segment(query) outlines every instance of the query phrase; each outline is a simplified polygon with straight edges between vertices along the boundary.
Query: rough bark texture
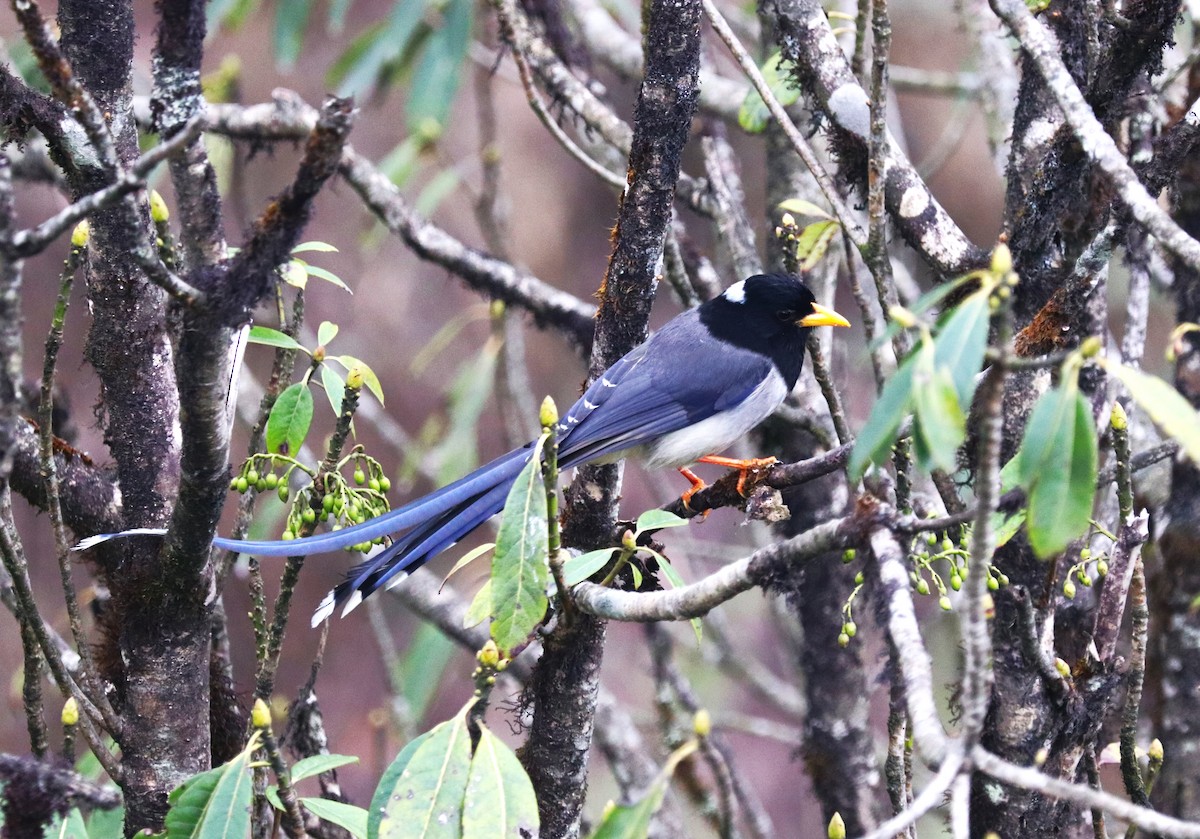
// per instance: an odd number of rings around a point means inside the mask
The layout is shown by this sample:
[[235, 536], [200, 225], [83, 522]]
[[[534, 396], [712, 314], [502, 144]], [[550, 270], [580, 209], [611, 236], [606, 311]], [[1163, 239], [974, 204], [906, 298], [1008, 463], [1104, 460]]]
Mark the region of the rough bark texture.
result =
[[[1158, 723], [1154, 730], [1166, 746], [1166, 760], [1152, 797], [1159, 808], [1184, 819], [1200, 818], [1200, 724], [1196, 712], [1196, 698], [1200, 691], [1200, 635], [1197, 631], [1197, 616], [1191, 599], [1200, 587], [1200, 505], [1200, 469], [1192, 462], [1177, 458], [1173, 466], [1165, 527], [1160, 538], [1162, 566], [1151, 585], [1155, 602], [1150, 613], [1156, 616], [1161, 632], [1156, 654], [1158, 678]], [[1200, 161], [1194, 154], [1180, 169], [1176, 185], [1174, 218], [1191, 236], [1200, 236]], [[1179, 341], [1175, 385], [1194, 407], [1200, 408], [1200, 335], [1192, 331]], [[1200, 323], [1200, 274], [1177, 261], [1174, 288], [1178, 323]], [[1200, 92], [1200, 70], [1193, 66], [1188, 92], [1193, 101]]]
[[[649, 314], [682, 155], [696, 106], [699, 67], [701, 6], [697, 0], [655, 0], [648, 7], [645, 76], [635, 108], [635, 129], [629, 161], [629, 183], [621, 202], [607, 274], [602, 288], [589, 374], [589, 382], [646, 338]], [[577, 836], [586, 783], [586, 770], [604, 638], [604, 621], [588, 616], [577, 616], [544, 639], [545, 652], [537, 668], [530, 691], [535, 704], [531, 730], [521, 757], [537, 793], [542, 836], [549, 838]], [[591, 466], [580, 469], [565, 502], [563, 543], [586, 550], [608, 544], [615, 523], [620, 474], [617, 466]]]

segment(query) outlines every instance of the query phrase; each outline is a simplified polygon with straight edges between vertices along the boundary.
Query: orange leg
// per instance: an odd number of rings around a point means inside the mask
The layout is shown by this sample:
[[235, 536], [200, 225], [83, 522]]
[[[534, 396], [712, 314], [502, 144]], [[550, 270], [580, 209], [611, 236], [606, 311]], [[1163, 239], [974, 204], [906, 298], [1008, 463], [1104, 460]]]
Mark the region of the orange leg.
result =
[[745, 496], [745, 483], [749, 473], [769, 467], [778, 461], [775, 457], [758, 458], [743, 460], [712, 455], [700, 457], [698, 462], [706, 463], [736, 469], [740, 472], [737, 487], [739, 494]]
[[[681, 495], [681, 499], [686, 509], [690, 510], [690, 499], [698, 492], [706, 487], [706, 483], [693, 472], [685, 467], [679, 467], [678, 472], [691, 483], [691, 487]], [[705, 515], [708, 515], [706, 510]]]

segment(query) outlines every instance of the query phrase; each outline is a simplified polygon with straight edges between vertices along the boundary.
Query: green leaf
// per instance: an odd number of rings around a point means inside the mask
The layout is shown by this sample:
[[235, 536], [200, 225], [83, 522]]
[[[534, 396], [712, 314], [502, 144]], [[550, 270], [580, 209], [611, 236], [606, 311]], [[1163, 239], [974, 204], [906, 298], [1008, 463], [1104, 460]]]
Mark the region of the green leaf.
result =
[[278, 330], [264, 326], [255, 325], [251, 327], [247, 339], [249, 343], [264, 345], [285, 349], [307, 351], [303, 346], [290, 336]]
[[680, 761], [696, 750], [697, 742], [692, 739], [679, 748], [668, 758], [667, 763], [640, 800], [632, 804], [613, 807], [605, 816], [592, 835], [590, 839], [643, 839], [647, 836], [651, 820], [662, 804], [672, 773]]
[[124, 807], [119, 806], [109, 810], [95, 810], [89, 815], [87, 822], [88, 836], [92, 839], [112, 839], [123, 835]]
[[370, 392], [374, 395], [381, 405], [385, 404], [384, 396], [380, 380], [371, 367], [360, 359], [349, 355], [343, 355], [331, 358], [344, 366], [348, 371], [354, 368], [358, 368], [362, 374], [364, 384]]
[[905, 416], [909, 413], [913, 398], [913, 378], [917, 355], [913, 354], [903, 362], [883, 388], [862, 430], [856, 438], [848, 466], [850, 481], [855, 482], [861, 479], [868, 465], [882, 463], [890, 452]]
[[1164, 380], [1113, 361], [1103, 361], [1104, 367], [1121, 381], [1132, 397], [1162, 432], [1179, 443], [1183, 453], [1195, 463], [1200, 465], [1200, 415], [1177, 390]]
[[1044, 394], [1033, 410], [1018, 457], [1020, 478], [1028, 494], [1026, 526], [1031, 546], [1038, 557], [1048, 558], [1058, 554], [1087, 531], [1092, 512], [1097, 474], [1097, 442], [1089, 404], [1079, 391], [1073, 376], [1070, 380]]
[[90, 839], [87, 827], [82, 814], [78, 808], [72, 808], [65, 817], [57, 816], [45, 829], [43, 833], [44, 839]]
[[[915, 315], [920, 315], [936, 307], [940, 302], [965, 283], [973, 281], [977, 278], [969, 274], [955, 280], [938, 285], [924, 294], [907, 309]], [[871, 352], [885, 344], [890, 343], [894, 338], [904, 327], [894, 320], [889, 320], [884, 332], [871, 341], [868, 348]]]
[[411, 132], [429, 135], [432, 124], [445, 127], [451, 104], [454, 99], [469, 46], [474, 13], [474, 3], [470, 0], [451, 0], [442, 8], [443, 16], [442, 25], [429, 36], [418, 65], [413, 74], [406, 109], [406, 125]]
[[306, 252], [335, 253], [339, 252], [337, 247], [328, 243], [314, 240], [301, 243], [292, 248], [291, 253], [294, 254]]
[[[672, 588], [682, 588], [687, 584], [672, 564], [663, 556], [657, 552], [652, 551], [658, 562], [659, 568], [663, 575], [668, 581]], [[702, 624], [700, 618], [691, 618], [690, 622], [695, 635], [698, 647], [702, 642]]]
[[991, 292], [985, 289], [973, 294], [956, 307], [940, 328], [935, 339], [935, 362], [938, 368], [947, 368], [952, 375], [960, 406], [965, 410], [969, 408], [975, 389], [976, 377], [980, 371], [986, 349], [990, 319], [989, 297]]
[[307, 275], [321, 279], [334, 285], [348, 293], [353, 294], [353, 290], [339, 277], [328, 270], [323, 268], [305, 263], [304, 267]]
[[492, 615], [491, 636], [502, 650], [509, 651], [525, 640], [543, 618], [547, 605], [546, 589], [549, 578], [547, 559], [548, 545], [548, 518], [546, 494], [541, 471], [541, 453], [545, 438], [544, 434], [534, 446], [528, 462], [518, 476], [508, 494], [502, 516], [492, 561]]
[[333, 754], [318, 754], [299, 760], [290, 769], [290, 780], [294, 784], [306, 778], [315, 776], [348, 765], [357, 764], [360, 760], [356, 756]]
[[778, 208], [782, 211], [791, 213], [795, 215], [807, 216], [832, 220], [834, 217], [826, 210], [814, 203], [801, 198], [787, 199], [779, 203]]
[[[792, 84], [790, 74], [781, 69], [782, 55], [778, 51], [768, 58], [761, 68], [761, 72], [771, 93], [785, 108], [795, 103], [799, 97], [800, 89]], [[768, 107], [756, 90], [750, 89], [739, 110], [738, 123], [747, 132], [753, 134], [762, 133], [770, 122], [771, 116]]]
[[239, 839], [249, 834], [252, 798], [252, 777], [248, 769], [251, 755], [259, 746], [257, 735], [252, 737], [245, 750], [224, 765], [192, 777], [169, 794], [168, 799], [170, 807], [165, 820], [165, 839]]
[[474, 548], [460, 558], [442, 580], [441, 586], [444, 587], [445, 585], [453, 575], [477, 559], [495, 548], [495, 543], [490, 542], [478, 546]]
[[531, 783], [523, 767], [511, 749], [484, 726], [480, 724], [480, 737], [472, 760], [462, 811], [462, 839], [517, 839], [538, 835], [539, 821], [536, 797]]
[[303, 260], [297, 259], [292, 259], [280, 267], [280, 276], [284, 282], [294, 287], [301, 289], [306, 288], [309, 273], [307, 264]]
[[489, 336], [475, 358], [460, 367], [447, 393], [449, 426], [431, 454], [437, 466], [437, 476], [440, 483], [448, 483], [456, 477], [475, 468], [478, 463], [478, 424], [496, 381], [495, 371], [501, 345], [499, 341]]
[[796, 253], [801, 271], [810, 271], [817, 265], [827, 252], [829, 246], [841, 228], [840, 222], [829, 220], [822, 220], [808, 225], [803, 229], [796, 243]]
[[342, 96], [353, 95], [364, 97], [390, 75], [394, 65], [402, 62], [406, 54], [411, 54], [420, 35], [428, 30], [423, 20], [429, 4], [421, 0], [393, 3], [388, 20], [370, 27], [353, 41], [350, 46], [334, 63], [328, 75], [329, 82]]
[[406, 650], [391, 675], [394, 684], [399, 685], [400, 689], [397, 693], [406, 699], [412, 719], [422, 719], [436, 696], [442, 675], [458, 649], [454, 640], [429, 623], [421, 622], [406, 646]]
[[419, 215], [427, 218], [433, 214], [441, 203], [452, 194], [459, 185], [461, 180], [459, 172], [455, 169], [445, 169], [437, 173], [422, 189], [413, 205], [414, 211]]
[[323, 389], [333, 409], [335, 416], [340, 416], [344, 397], [345, 381], [340, 374], [329, 365], [322, 363], [319, 369]]
[[382, 775], [372, 798], [368, 812], [367, 835], [373, 839], [380, 835], [380, 826], [386, 806], [405, 769], [418, 749], [441, 729], [451, 724], [449, 720], [439, 724], [429, 731], [422, 734], [410, 741], [398, 754]]
[[349, 832], [357, 839], [366, 839], [367, 833], [368, 812], [362, 808], [345, 803], [317, 797], [304, 797], [299, 799], [299, 803], [311, 813], [324, 821], [340, 826]]
[[647, 532], [663, 529], [689, 525], [689, 520], [680, 517], [668, 511], [659, 509], [652, 509], [644, 512], [639, 516], [635, 524], [635, 537]]
[[311, 392], [304, 383], [299, 382], [291, 384], [279, 396], [272, 408], [267, 421], [266, 440], [268, 451], [274, 453], [293, 454], [299, 451], [308, 432], [313, 416], [313, 398]]
[[335, 338], [339, 330], [339, 326], [329, 321], [322, 321], [318, 328], [317, 339], [319, 345], [326, 345]]
[[[471, 764], [471, 741], [464, 712], [434, 728], [411, 755], [398, 778], [384, 796], [377, 834], [372, 833], [368, 822], [368, 836], [383, 839], [459, 839], [462, 834], [462, 810]], [[384, 787], [382, 782], [372, 802], [372, 818]]]
[[483, 584], [470, 603], [464, 615], [463, 622], [463, 628], [471, 628], [480, 624], [492, 615], [492, 580], [488, 579]]
[[915, 448], [921, 465], [927, 472], [939, 469], [953, 473], [957, 463], [956, 452], [966, 438], [965, 419], [959, 404], [953, 379], [947, 369], [939, 368], [930, 372], [918, 370], [913, 389], [913, 401], [915, 418], [914, 435]]
[[563, 577], [567, 586], [573, 586], [589, 578], [607, 565], [611, 560], [614, 553], [621, 549], [613, 547], [591, 551], [567, 559], [563, 564]]
[[313, 0], [278, 0], [273, 37], [276, 60], [281, 69], [289, 69], [294, 66], [303, 46], [305, 30]]

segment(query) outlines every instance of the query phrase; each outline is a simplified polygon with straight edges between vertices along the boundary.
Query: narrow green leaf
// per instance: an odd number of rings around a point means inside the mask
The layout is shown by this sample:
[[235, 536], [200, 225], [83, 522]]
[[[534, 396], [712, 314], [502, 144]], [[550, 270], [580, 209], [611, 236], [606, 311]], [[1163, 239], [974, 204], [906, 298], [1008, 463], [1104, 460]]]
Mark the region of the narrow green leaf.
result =
[[[789, 74], [780, 67], [782, 60], [781, 53], [776, 52], [767, 59], [760, 69], [768, 88], [774, 96], [784, 107], [788, 107], [799, 98], [800, 89], [793, 85]], [[755, 134], [762, 133], [770, 121], [771, 116], [766, 104], [756, 90], [750, 89], [739, 110], [738, 123], [748, 133]]]
[[488, 579], [483, 584], [470, 603], [464, 615], [463, 622], [463, 628], [471, 628], [480, 624], [492, 615], [492, 580]]
[[342, 355], [331, 358], [341, 364], [348, 370], [358, 368], [362, 374], [364, 384], [370, 392], [374, 395], [381, 405], [385, 404], [383, 391], [379, 378], [370, 366], [357, 357], [346, 355]]
[[430, 218], [443, 201], [452, 195], [461, 182], [461, 177], [457, 169], [445, 169], [436, 173], [422, 189], [413, 205], [414, 211], [421, 216]]
[[251, 754], [258, 748], [258, 738], [254, 735], [244, 751], [224, 765], [200, 774], [186, 781], [168, 796], [170, 807], [165, 820], [166, 839], [232, 839], [247, 836], [250, 828], [252, 793], [252, 777], [248, 769]]
[[802, 271], [810, 271], [819, 263], [826, 253], [830, 244], [838, 233], [841, 228], [840, 222], [829, 220], [821, 220], [808, 225], [802, 230], [796, 244], [796, 253]]
[[322, 820], [344, 828], [356, 839], [366, 839], [367, 831], [368, 813], [363, 808], [345, 803], [317, 797], [304, 797], [299, 799], [300, 804], [311, 813]]
[[532, 785], [524, 769], [514, 753], [486, 727], [481, 725], [479, 741], [472, 759], [462, 813], [462, 839], [521, 839], [537, 835], [539, 828], [537, 801]]
[[475, 359], [461, 365], [449, 388], [447, 410], [449, 425], [443, 437], [431, 453], [437, 465], [437, 472], [440, 482], [446, 483], [458, 476], [473, 469], [477, 464], [478, 423], [495, 386], [495, 371], [501, 345], [499, 341], [488, 337]]
[[956, 307], [940, 328], [935, 339], [935, 362], [937, 367], [947, 369], [951, 372], [960, 405], [964, 411], [969, 408], [975, 388], [976, 377], [980, 371], [986, 349], [990, 321], [989, 290], [982, 290], [973, 294]]
[[[934, 308], [945, 298], [965, 283], [975, 281], [975, 277], [971, 275], [966, 275], [955, 280], [938, 285], [924, 294], [908, 308], [913, 314], [920, 315]], [[894, 320], [889, 320], [883, 333], [876, 337], [869, 345], [869, 350], [873, 351], [886, 344], [891, 342], [894, 338], [904, 327]]]
[[321, 241], [314, 240], [301, 243], [292, 248], [291, 254], [307, 252], [335, 253], [339, 252], [337, 247], [331, 244]]
[[311, 392], [304, 383], [298, 382], [288, 386], [280, 395], [272, 408], [268, 418], [266, 433], [266, 442], [268, 451], [273, 453], [294, 454], [299, 451], [308, 432], [313, 416], [313, 398]]
[[1089, 402], [1079, 393], [1074, 378], [1043, 395], [1030, 418], [1022, 448], [1018, 455], [1020, 476], [1028, 495], [1026, 526], [1031, 546], [1038, 557], [1048, 558], [1058, 554], [1072, 541], [1086, 533], [1092, 512], [1097, 474], [1097, 442]]
[[368, 813], [367, 835], [373, 839], [380, 836], [380, 825], [386, 808], [404, 771], [413, 756], [421, 746], [442, 729], [450, 725], [452, 721], [446, 721], [436, 725], [433, 729], [418, 736], [408, 743], [398, 754], [382, 775], [372, 798]]
[[1107, 370], [1117, 377], [1128, 390], [1131, 396], [1165, 435], [1179, 443], [1182, 451], [1196, 464], [1200, 464], [1200, 415], [1178, 391], [1163, 379], [1142, 372], [1113, 361], [1107, 361], [1103, 363]]
[[856, 438], [848, 467], [851, 482], [858, 482], [870, 464], [880, 464], [885, 460], [896, 440], [897, 434], [905, 416], [910, 412], [913, 398], [913, 377], [916, 360], [915, 354], [905, 360], [885, 385], [862, 430]]
[[392, 677], [394, 682], [402, 689], [396, 693], [406, 698], [412, 719], [422, 719], [436, 696], [443, 674], [458, 650], [455, 641], [429, 623], [421, 622], [409, 641]]
[[124, 813], [123, 805], [109, 810], [94, 810], [87, 819], [87, 826], [89, 839], [110, 839], [123, 835]]
[[339, 277], [327, 269], [312, 265], [306, 263], [305, 268], [307, 275], [326, 281], [353, 295], [353, 290]]
[[591, 551], [569, 558], [563, 564], [563, 574], [566, 585], [571, 586], [575, 585], [586, 580], [603, 568], [611, 561], [613, 554], [620, 549], [615, 547]]
[[301, 259], [292, 259], [280, 267], [280, 274], [283, 281], [292, 286], [301, 289], [306, 288], [308, 277], [308, 267]]
[[[657, 559], [660, 571], [670, 584], [672, 588], [679, 588], [684, 587], [686, 583], [673, 565], [663, 556], [657, 552], [652, 552]], [[702, 643], [702, 636], [703, 630], [700, 618], [692, 618], [690, 621], [698, 646]]]
[[335, 338], [339, 331], [338, 325], [328, 321], [322, 321], [318, 328], [317, 339], [319, 345], [327, 345]]
[[787, 199], [779, 203], [778, 208], [782, 211], [791, 213], [795, 215], [807, 216], [826, 219], [833, 219], [833, 216], [826, 210], [814, 203], [801, 198]]
[[345, 381], [339, 373], [328, 364], [322, 363], [319, 369], [323, 389], [334, 412], [335, 416], [340, 416], [344, 397]]
[[668, 528], [684, 526], [690, 524], [689, 520], [680, 517], [668, 511], [659, 509], [652, 509], [644, 512], [639, 516], [635, 524], [635, 537], [647, 532]]
[[471, 550], [460, 558], [442, 580], [441, 586], [444, 587], [445, 585], [453, 575], [472, 562], [495, 548], [495, 543], [490, 542], [478, 546]]
[[947, 368], [938, 368], [926, 377], [919, 372], [914, 384], [913, 395], [915, 419], [914, 438], [919, 461], [926, 471], [938, 469], [953, 473], [957, 463], [957, 449], [964, 442], [966, 435], [964, 415], [959, 405], [953, 378]]
[[303, 46], [305, 29], [313, 0], [278, 0], [274, 30], [274, 48], [277, 64], [284, 69], [289, 69], [294, 66]]
[[44, 839], [90, 839], [82, 813], [78, 808], [72, 808], [65, 817], [58, 816], [50, 825], [45, 828], [43, 835]]
[[315, 776], [347, 765], [358, 764], [359, 758], [355, 756], [335, 754], [318, 754], [299, 760], [291, 767], [290, 774], [291, 783], [296, 783], [306, 778]]
[[421, 58], [413, 74], [406, 110], [406, 126], [413, 133], [429, 133], [432, 125], [445, 126], [451, 105], [455, 97], [470, 41], [474, 12], [474, 3], [470, 0], [450, 0], [443, 8], [442, 25], [431, 34], [427, 41]]
[[651, 820], [662, 804], [671, 776], [679, 762], [697, 749], [696, 740], [691, 740], [680, 747], [669, 757], [667, 763], [640, 800], [632, 804], [616, 806], [610, 810], [592, 834], [591, 839], [643, 839], [647, 836]]
[[435, 728], [412, 754], [398, 779], [387, 795], [378, 829], [378, 839], [460, 839], [462, 832], [462, 809], [471, 763], [471, 744], [465, 714], [461, 713], [455, 718]]
[[507, 651], [521, 643], [544, 617], [547, 604], [546, 591], [549, 575], [547, 560], [548, 542], [548, 519], [546, 495], [541, 472], [541, 451], [545, 438], [544, 434], [534, 447], [529, 460], [509, 491], [503, 512], [492, 562], [492, 595], [493, 617], [491, 635], [501, 649]]
[[265, 326], [253, 325], [249, 331], [247, 340], [250, 343], [286, 349], [299, 350], [306, 352], [308, 351], [292, 337], [278, 330]]

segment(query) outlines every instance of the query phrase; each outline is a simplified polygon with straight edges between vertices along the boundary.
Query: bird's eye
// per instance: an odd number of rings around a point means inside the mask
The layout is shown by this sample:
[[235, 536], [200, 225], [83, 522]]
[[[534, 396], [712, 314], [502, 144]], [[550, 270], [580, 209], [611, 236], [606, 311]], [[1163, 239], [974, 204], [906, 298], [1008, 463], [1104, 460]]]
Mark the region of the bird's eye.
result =
[[783, 322], [791, 322], [796, 320], [796, 312], [793, 310], [785, 310], [776, 311], [776, 317]]

